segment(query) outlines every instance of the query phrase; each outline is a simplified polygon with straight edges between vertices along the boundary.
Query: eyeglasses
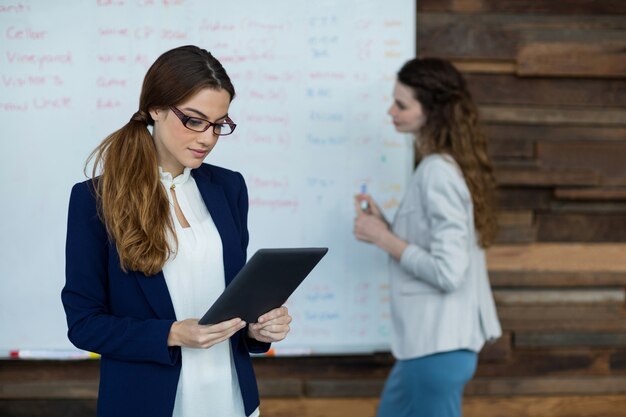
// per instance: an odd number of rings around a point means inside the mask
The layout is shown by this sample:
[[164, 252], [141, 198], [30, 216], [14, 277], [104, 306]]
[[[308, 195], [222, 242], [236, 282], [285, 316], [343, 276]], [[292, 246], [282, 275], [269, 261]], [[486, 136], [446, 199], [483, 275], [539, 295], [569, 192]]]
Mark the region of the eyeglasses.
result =
[[212, 126], [214, 135], [225, 136], [233, 133], [237, 125], [228, 117], [226, 117], [224, 122], [218, 123], [214, 123], [204, 119], [185, 115], [184, 113], [174, 106], [170, 106], [170, 108], [174, 114], [178, 117], [184, 126], [190, 130], [198, 132], [204, 132]]

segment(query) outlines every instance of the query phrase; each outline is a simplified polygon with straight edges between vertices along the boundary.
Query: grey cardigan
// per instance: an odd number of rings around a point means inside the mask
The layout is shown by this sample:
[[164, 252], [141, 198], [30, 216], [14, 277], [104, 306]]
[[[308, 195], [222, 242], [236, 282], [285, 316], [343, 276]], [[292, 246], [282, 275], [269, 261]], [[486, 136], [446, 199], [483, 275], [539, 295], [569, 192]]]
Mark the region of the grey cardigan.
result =
[[397, 212], [392, 225], [392, 232], [410, 244], [402, 254], [400, 262], [390, 259], [391, 294], [391, 304], [393, 328], [392, 351], [397, 359], [406, 359], [420, 357], [434, 353], [462, 349], [479, 351], [485, 342], [500, 337], [501, 331], [488, 278], [484, 251], [477, 243], [474, 221], [472, 200], [460, 169], [451, 157], [443, 154], [431, 154], [422, 160], [414, 173], [405, 196]]

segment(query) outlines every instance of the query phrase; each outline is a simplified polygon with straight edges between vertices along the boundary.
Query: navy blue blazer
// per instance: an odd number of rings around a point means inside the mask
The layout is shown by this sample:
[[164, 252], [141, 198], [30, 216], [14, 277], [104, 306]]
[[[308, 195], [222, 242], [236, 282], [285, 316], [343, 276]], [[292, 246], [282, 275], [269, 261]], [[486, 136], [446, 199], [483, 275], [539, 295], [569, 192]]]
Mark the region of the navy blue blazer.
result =
[[[98, 417], [145, 416], [168, 417], [172, 415], [181, 366], [181, 347], [167, 347], [167, 340], [172, 323], [177, 320], [163, 273], [147, 276], [140, 272], [122, 272], [116, 246], [109, 239], [104, 225], [98, 215], [92, 180], [74, 185], [70, 198], [66, 250], [66, 282], [61, 295], [67, 318], [69, 339], [78, 348], [101, 354]], [[211, 165], [205, 164], [191, 172], [221, 237], [226, 285], [228, 285], [245, 263], [248, 240], [247, 222], [248, 200], [246, 185], [241, 174]], [[260, 353], [269, 350], [269, 344], [259, 342], [246, 336], [247, 329], [242, 329], [231, 338], [231, 347], [246, 414], [250, 415], [259, 405], [258, 391], [249, 352]]]

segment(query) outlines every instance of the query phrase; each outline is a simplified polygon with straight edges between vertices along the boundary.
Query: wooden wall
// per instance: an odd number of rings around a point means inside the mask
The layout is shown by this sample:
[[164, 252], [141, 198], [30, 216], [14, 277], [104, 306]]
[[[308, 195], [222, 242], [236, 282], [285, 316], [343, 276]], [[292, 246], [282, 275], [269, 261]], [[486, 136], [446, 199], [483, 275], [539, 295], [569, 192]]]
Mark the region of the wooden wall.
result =
[[[418, 54], [448, 57], [464, 72], [480, 109], [490, 141], [490, 151], [496, 165], [501, 211], [498, 244], [488, 252], [490, 274], [498, 309], [505, 333], [502, 339], [482, 351], [476, 377], [466, 389], [465, 417], [541, 417], [626, 416], [626, 125], [626, 0], [418, 0]], [[297, 416], [374, 416], [380, 390], [393, 360], [388, 353], [365, 356], [282, 358], [254, 358], [262, 396], [262, 414], [267, 417]], [[68, 363], [49, 361], [33, 362], [1, 361], [0, 366], [0, 416], [94, 416], [98, 373], [98, 361]]]

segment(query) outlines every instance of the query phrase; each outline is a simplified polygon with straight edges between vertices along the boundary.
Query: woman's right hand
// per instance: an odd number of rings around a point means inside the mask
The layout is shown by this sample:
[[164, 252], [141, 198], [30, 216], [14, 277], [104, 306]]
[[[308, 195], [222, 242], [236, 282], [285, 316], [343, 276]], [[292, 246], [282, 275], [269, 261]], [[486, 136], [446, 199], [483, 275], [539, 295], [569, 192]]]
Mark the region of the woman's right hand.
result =
[[206, 349], [228, 339], [234, 334], [245, 327], [246, 323], [238, 317], [233, 319], [212, 325], [199, 325], [197, 319], [188, 319], [181, 321], [177, 321], [172, 324], [168, 338], [168, 346], [177, 346]]
[[[357, 217], [362, 213], [370, 214], [382, 220], [388, 224], [388, 223], [379, 207], [373, 199], [370, 194], [356, 194], [355, 197], [355, 208]], [[367, 211], [363, 211], [361, 204], [362, 204], [362, 201], [367, 201], [368, 207]]]

